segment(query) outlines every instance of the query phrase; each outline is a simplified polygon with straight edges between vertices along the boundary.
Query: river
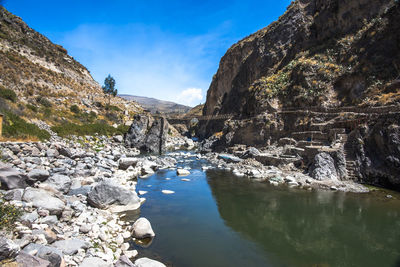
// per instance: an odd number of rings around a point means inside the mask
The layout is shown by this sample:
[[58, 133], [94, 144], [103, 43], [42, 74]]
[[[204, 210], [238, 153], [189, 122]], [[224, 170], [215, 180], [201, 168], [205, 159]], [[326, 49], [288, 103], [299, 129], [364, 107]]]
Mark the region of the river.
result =
[[[361, 194], [321, 191], [310, 191], [271, 186], [267, 183], [252, 181], [244, 177], [237, 177], [228, 171], [214, 170], [202, 171], [201, 167], [208, 162], [188, 158], [181, 159], [180, 166], [191, 166], [191, 174], [185, 177], [178, 177], [175, 170], [161, 170], [149, 178], [138, 180], [137, 190], [149, 191], [145, 196], [147, 200], [141, 208], [140, 215], [149, 219], [157, 236], [147, 248], [134, 245], [141, 255], [160, 260], [171, 266], [247, 266], [400, 266], [400, 198], [398, 194], [391, 192], [394, 197], [390, 199], [386, 197], [387, 192], [377, 191], [373, 193]], [[160, 190], [174, 190], [175, 194], [165, 195]], [[183, 182], [182, 178], [191, 179]]]

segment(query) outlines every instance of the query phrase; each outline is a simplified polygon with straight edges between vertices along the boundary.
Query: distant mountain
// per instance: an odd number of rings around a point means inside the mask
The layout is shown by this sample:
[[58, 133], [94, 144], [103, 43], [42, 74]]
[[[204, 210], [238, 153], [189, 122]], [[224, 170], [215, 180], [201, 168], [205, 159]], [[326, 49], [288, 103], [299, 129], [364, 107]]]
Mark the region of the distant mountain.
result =
[[182, 114], [187, 112], [192, 109], [191, 108], [191, 107], [179, 104], [173, 102], [160, 100], [153, 98], [138, 96], [129, 95], [121, 94], [120, 97], [123, 98], [127, 100], [134, 101], [138, 103], [144, 108], [148, 110], [152, 113], [158, 113], [156, 112], [168, 114], [175, 113]]

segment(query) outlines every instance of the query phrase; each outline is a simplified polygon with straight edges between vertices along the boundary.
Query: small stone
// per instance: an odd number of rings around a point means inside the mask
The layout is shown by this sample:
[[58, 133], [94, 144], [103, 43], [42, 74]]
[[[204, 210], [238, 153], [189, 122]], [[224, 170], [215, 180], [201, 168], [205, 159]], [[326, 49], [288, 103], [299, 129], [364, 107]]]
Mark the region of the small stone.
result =
[[331, 186], [330, 189], [334, 191], [338, 190], [338, 188], [334, 186]]
[[148, 193], [148, 191], [144, 191], [140, 190], [138, 191], [139, 195], [144, 195]]
[[83, 225], [79, 228], [79, 230], [80, 232], [85, 233], [85, 234], [90, 232], [91, 230], [91, 229], [90, 225], [86, 224], [85, 224]]
[[135, 267], [135, 266], [129, 259], [126, 255], [122, 255], [124, 256], [121, 256], [119, 260], [116, 263], [114, 267]]
[[44, 217], [49, 216], [50, 212], [48, 210], [42, 209], [38, 209], [38, 211], [37, 211], [40, 216]]
[[124, 243], [121, 245], [121, 249], [124, 251], [127, 251], [128, 250], [130, 246], [129, 243]]
[[127, 256], [129, 258], [133, 258], [137, 256], [138, 254], [137, 250], [128, 250], [123, 252], [125, 256]]
[[190, 172], [188, 170], [184, 169], [177, 169], [177, 175], [180, 176], [185, 176], [190, 175]]
[[85, 258], [81, 264], [80, 263], [79, 267], [112, 267], [113, 265], [106, 262], [100, 258], [96, 257], [87, 257], [89, 258]]

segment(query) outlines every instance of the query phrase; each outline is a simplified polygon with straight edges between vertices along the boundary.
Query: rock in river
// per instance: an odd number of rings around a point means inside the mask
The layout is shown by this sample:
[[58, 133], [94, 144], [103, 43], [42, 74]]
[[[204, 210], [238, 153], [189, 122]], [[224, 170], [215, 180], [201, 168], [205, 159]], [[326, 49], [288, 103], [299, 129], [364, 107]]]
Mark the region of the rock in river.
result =
[[162, 190], [162, 193], [165, 194], [174, 194], [175, 192], [176, 191], [168, 190]]
[[154, 237], [155, 235], [150, 223], [146, 218], [140, 217], [142, 218], [137, 219], [133, 225], [133, 229], [132, 234], [135, 238], [143, 239], [144, 238], [150, 237]]
[[136, 193], [136, 192], [131, 191], [122, 186], [118, 184], [114, 181], [110, 179], [102, 182], [95, 186], [92, 191], [88, 195], [88, 203], [97, 208], [105, 209], [109, 209], [114, 212], [120, 212], [130, 210], [137, 210], [140, 206], [140, 200]]
[[163, 263], [147, 258], [139, 258], [141, 259], [137, 259], [134, 264], [135, 264], [136, 267], [166, 267]]
[[185, 176], [190, 175], [190, 172], [188, 170], [184, 169], [177, 169], [177, 175], [180, 176]]

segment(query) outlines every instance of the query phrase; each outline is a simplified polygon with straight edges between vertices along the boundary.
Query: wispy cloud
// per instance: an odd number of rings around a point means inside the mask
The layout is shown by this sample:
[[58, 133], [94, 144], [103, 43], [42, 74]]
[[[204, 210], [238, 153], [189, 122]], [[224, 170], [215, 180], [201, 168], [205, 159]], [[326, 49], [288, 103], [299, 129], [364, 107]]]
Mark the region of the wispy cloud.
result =
[[[224, 28], [229, 27], [225, 25], [206, 34], [190, 36], [169, 33], [157, 27], [138, 24], [132, 24], [121, 26], [97, 25], [82, 25], [73, 31], [65, 34], [61, 43], [68, 48], [71, 54], [77, 57], [84, 65], [88, 67], [95, 79], [102, 84], [105, 77], [110, 73], [116, 80], [119, 93], [147, 96], [189, 105], [195, 105], [205, 98], [206, 91], [212, 78], [212, 74], [216, 72], [220, 57], [218, 53], [220, 47], [226, 45], [223, 41]], [[206, 88], [204, 90], [194, 88]]]

